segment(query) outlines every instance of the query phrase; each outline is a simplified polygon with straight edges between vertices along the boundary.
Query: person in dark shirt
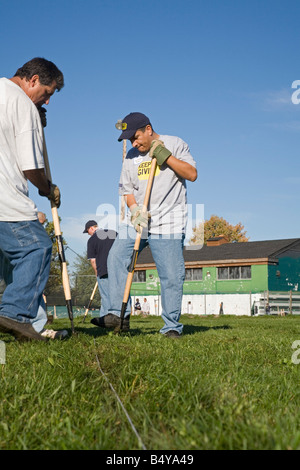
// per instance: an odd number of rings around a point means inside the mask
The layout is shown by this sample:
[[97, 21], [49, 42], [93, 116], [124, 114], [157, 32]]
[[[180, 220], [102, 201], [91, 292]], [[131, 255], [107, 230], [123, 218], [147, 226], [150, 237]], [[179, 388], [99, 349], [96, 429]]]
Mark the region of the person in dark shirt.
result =
[[137, 299], [134, 307], [136, 315], [140, 314], [141, 312], [141, 305], [138, 298]]
[[[114, 242], [117, 235], [116, 231], [105, 229], [99, 229], [97, 222], [92, 219], [85, 224], [85, 229], [83, 233], [88, 233], [90, 237], [87, 243], [87, 257], [90, 261], [96, 275], [101, 299], [100, 318], [107, 315], [109, 306], [108, 303], [109, 299], [108, 294], [108, 283], [107, 260], [108, 254]], [[94, 318], [90, 321], [98, 327], [99, 318]]]

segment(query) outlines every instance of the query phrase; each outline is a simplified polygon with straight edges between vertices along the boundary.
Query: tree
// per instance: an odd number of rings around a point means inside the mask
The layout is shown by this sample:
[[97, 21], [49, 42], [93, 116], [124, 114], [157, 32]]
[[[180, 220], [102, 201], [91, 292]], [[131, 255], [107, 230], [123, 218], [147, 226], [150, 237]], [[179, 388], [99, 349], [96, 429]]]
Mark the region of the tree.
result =
[[[54, 227], [54, 223], [52, 221], [48, 222], [47, 218], [43, 225], [46, 231], [52, 242], [52, 254], [51, 261], [49, 278], [44, 292], [46, 296], [49, 303], [54, 303], [57, 305], [65, 305], [65, 299], [62, 280], [61, 263], [59, 258]], [[63, 244], [66, 245], [66, 242], [63, 238]], [[60, 216], [58, 221], [61, 221]]]
[[[96, 277], [90, 262], [87, 258], [86, 252], [82, 257], [76, 253], [78, 258], [78, 261], [74, 263], [73, 287], [71, 290], [72, 304], [79, 306], [86, 306], [88, 303], [96, 281]], [[44, 227], [52, 242], [52, 257], [49, 278], [45, 290], [45, 294], [47, 298], [48, 304], [63, 305], [65, 304], [65, 300], [62, 280], [61, 265], [59, 258], [53, 221], [50, 222], [46, 219]], [[100, 295], [97, 289], [92, 305], [99, 306], [100, 302]], [[63, 239], [64, 247], [68, 243]]]
[[[74, 304], [78, 306], [87, 306], [89, 302], [94, 287], [97, 279], [95, 275], [94, 271], [90, 262], [87, 258], [86, 252], [84, 256], [77, 255], [78, 261], [74, 262], [74, 270], [73, 274], [74, 278], [74, 287], [73, 291], [72, 296], [74, 300]], [[92, 306], [99, 308], [100, 302], [100, 297], [99, 290], [97, 289], [94, 297]]]
[[52, 255], [51, 262], [49, 279], [45, 291], [46, 295], [51, 294], [61, 289], [62, 284], [61, 277], [61, 268], [59, 259], [58, 254], [53, 222], [50, 222], [46, 219], [44, 226], [45, 229], [52, 242]]
[[214, 237], [218, 236], [223, 235], [227, 238], [229, 242], [246, 242], [250, 239], [246, 235], [247, 231], [244, 231], [244, 226], [240, 222], [234, 226], [232, 225], [223, 218], [216, 215], [212, 215], [209, 220], [205, 220], [204, 224], [200, 224], [193, 228], [193, 235], [190, 240], [190, 245], [206, 244], [208, 239]]

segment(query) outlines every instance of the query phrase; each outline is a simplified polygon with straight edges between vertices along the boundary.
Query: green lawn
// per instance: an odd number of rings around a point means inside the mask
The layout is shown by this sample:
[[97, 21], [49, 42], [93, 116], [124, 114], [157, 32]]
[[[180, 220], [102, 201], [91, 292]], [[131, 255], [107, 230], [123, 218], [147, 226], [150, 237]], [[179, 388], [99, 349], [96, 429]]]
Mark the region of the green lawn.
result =
[[[179, 340], [164, 337], [158, 333], [163, 321], [158, 317], [141, 318], [132, 316], [130, 333], [117, 336], [110, 331], [103, 331], [87, 322], [82, 324], [80, 317], [75, 319], [76, 334], [63, 341], [18, 343], [9, 336], [0, 333], [0, 339], [6, 343], [6, 363], [1, 365], [0, 410], [0, 449], [71, 449], [139, 450], [142, 444], [149, 450], [238, 449], [300, 449], [300, 367], [297, 363], [297, 350], [292, 349], [293, 342], [300, 339], [300, 316], [277, 317], [203, 317], [182, 315], [185, 335]], [[113, 386], [129, 415], [138, 435], [134, 431], [110, 385]], [[69, 320], [59, 319], [50, 327], [69, 328]]]

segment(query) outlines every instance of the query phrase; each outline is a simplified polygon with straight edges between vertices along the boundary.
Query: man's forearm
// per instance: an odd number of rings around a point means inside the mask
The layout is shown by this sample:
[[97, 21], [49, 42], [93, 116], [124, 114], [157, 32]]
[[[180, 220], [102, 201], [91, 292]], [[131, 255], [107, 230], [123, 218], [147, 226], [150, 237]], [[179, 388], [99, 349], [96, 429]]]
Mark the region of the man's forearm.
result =
[[197, 171], [195, 167], [194, 167], [190, 164], [186, 162], [182, 161], [172, 155], [166, 160], [166, 164], [179, 176], [185, 179], [194, 182], [197, 178]]
[[50, 194], [50, 188], [49, 183], [45, 174], [45, 170], [43, 169], [35, 169], [31, 170], [26, 170], [23, 172], [26, 178], [43, 193], [46, 195]]
[[89, 260], [91, 261], [91, 264], [93, 268], [95, 274], [97, 277], [97, 271], [96, 260], [94, 259]]
[[133, 194], [128, 194], [130, 195], [125, 195], [125, 200], [128, 207], [129, 209], [132, 206], [137, 205], [137, 203]]

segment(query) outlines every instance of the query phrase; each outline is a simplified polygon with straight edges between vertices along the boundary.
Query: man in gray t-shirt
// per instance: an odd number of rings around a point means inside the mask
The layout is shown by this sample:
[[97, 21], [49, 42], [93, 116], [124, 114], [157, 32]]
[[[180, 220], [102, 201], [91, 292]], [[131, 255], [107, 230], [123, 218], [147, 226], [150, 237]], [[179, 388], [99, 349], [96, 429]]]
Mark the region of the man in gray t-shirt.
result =
[[[187, 215], [186, 192], [186, 186], [185, 179], [177, 174], [169, 164], [170, 156], [167, 161], [157, 166], [151, 194], [149, 211], [151, 215], [149, 222], [148, 231], [154, 234], [185, 233]], [[135, 203], [139, 206], [143, 204], [144, 197], [148, 180], [151, 163], [150, 151], [141, 153], [137, 147], [133, 147], [128, 153], [124, 161], [120, 180], [119, 191], [119, 195], [127, 197], [131, 194], [134, 198]], [[176, 164], [186, 164], [192, 167], [192, 171], [195, 172], [195, 162], [190, 154], [188, 145], [181, 139], [177, 137], [165, 135], [155, 137], [163, 142], [165, 147], [170, 151]]]
[[[182, 291], [185, 274], [185, 269], [183, 255], [183, 245], [187, 216], [186, 187], [186, 180], [195, 181], [197, 177], [196, 163], [190, 153], [188, 145], [179, 137], [164, 135], [160, 135], [154, 131], [149, 119], [143, 113], [130, 113], [120, 124], [123, 131], [118, 140], [129, 139], [133, 147], [128, 153], [124, 160], [119, 187], [119, 195], [124, 196], [130, 211], [129, 218], [126, 224], [121, 225], [118, 236], [110, 252], [108, 260], [110, 306], [109, 314], [104, 317], [102, 327], [117, 327], [120, 323], [120, 315], [124, 291], [135, 238], [132, 232], [143, 230], [140, 251], [149, 244], [161, 282], [162, 316], [165, 324], [160, 332], [167, 336], [180, 337], [183, 326], [179, 322], [181, 311]], [[151, 163], [153, 156], [157, 161], [157, 167], [152, 188], [147, 215], [142, 209]], [[129, 300], [122, 329], [129, 329], [130, 300]]]

